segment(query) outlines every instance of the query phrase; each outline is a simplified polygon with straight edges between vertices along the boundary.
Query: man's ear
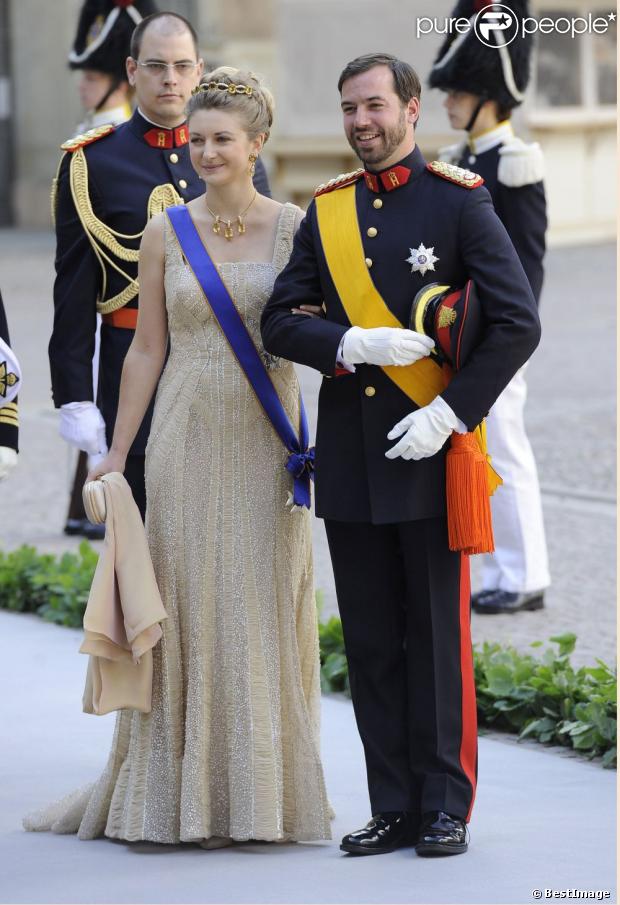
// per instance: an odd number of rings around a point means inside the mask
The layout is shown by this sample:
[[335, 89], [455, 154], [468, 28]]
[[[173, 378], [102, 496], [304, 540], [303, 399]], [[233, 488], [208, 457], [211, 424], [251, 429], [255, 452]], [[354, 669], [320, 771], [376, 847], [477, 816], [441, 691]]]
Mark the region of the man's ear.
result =
[[407, 121], [415, 126], [419, 118], [420, 112], [420, 102], [419, 98], [411, 98], [407, 106]]
[[130, 56], [128, 56], [125, 63], [128, 80], [130, 86], [135, 88], [135, 75], [137, 68], [137, 64], [135, 60]]
[[199, 58], [198, 63], [196, 70], [198, 79], [199, 82], [201, 80], [200, 79], [204, 73], [205, 67], [203, 58]]

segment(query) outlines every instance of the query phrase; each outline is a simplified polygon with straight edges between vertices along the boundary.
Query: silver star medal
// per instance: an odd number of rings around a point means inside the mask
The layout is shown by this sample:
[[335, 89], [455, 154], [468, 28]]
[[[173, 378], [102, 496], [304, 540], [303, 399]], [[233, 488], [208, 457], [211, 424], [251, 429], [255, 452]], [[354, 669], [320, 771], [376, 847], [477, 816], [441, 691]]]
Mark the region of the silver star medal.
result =
[[411, 264], [411, 273], [419, 272], [423, 277], [428, 270], [435, 271], [434, 263], [440, 259], [434, 255], [434, 247], [426, 248], [421, 242], [417, 249], [410, 248], [410, 257], [405, 260]]

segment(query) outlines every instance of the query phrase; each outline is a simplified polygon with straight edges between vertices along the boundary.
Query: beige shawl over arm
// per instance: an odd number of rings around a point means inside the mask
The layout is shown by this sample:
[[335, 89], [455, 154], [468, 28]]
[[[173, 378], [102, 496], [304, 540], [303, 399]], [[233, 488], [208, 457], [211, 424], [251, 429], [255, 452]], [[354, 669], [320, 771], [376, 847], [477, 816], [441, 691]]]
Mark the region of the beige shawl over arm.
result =
[[90, 655], [83, 700], [83, 712], [99, 715], [125, 708], [146, 712], [151, 711], [152, 673], [152, 649], [162, 636], [159, 622], [167, 617], [156, 582], [143, 523], [128, 484], [120, 473], [114, 472], [101, 477], [105, 496], [106, 522], [105, 539], [93, 580], [83, 622], [85, 635], [79, 651]]

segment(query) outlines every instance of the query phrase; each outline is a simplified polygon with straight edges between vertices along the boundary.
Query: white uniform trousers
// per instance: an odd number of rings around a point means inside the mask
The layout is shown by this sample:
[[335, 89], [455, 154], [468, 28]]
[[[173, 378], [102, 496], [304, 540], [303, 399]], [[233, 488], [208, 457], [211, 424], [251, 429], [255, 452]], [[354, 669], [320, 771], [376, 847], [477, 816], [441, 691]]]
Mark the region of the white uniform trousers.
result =
[[482, 589], [499, 589], [511, 592], [525, 593], [545, 589], [550, 582], [541, 498], [536, 464], [531, 446], [525, 431], [524, 413], [527, 391], [525, 376], [527, 363], [517, 373], [496, 401], [487, 418], [487, 443], [494, 467], [503, 479], [503, 485], [497, 489], [491, 500], [495, 546], [495, 554], [484, 554], [482, 558]]

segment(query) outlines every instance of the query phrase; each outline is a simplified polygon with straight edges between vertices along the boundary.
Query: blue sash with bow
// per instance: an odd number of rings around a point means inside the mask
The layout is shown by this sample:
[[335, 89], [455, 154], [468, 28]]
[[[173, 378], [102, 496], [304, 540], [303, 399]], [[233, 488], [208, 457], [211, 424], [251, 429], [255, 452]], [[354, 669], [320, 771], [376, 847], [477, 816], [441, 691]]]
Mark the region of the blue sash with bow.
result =
[[239, 363], [272, 425], [289, 453], [286, 469], [294, 476], [293, 501], [295, 505], [310, 507], [310, 479], [313, 475], [314, 465], [314, 448], [308, 448], [308, 424], [302, 398], [300, 394], [300, 415], [299, 438], [292, 426], [259, 354], [228, 291], [206, 249], [200, 237], [189, 212], [184, 205], [177, 205], [166, 210], [182, 251]]

